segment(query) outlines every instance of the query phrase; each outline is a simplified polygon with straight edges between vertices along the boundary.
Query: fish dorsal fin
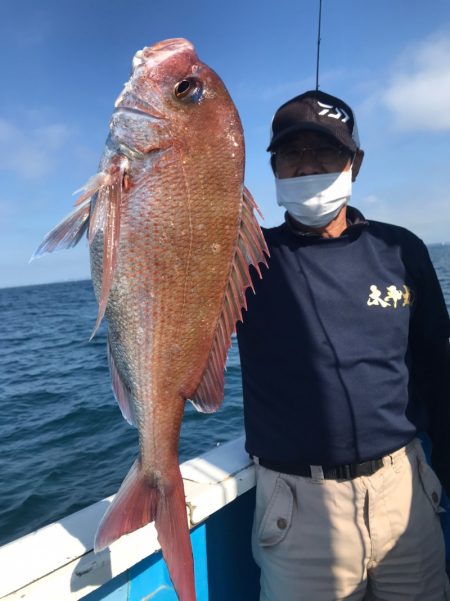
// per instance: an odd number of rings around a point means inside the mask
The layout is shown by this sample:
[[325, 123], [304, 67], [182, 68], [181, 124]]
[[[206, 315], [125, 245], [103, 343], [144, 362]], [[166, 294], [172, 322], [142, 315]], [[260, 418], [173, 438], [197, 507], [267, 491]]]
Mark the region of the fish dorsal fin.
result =
[[107, 350], [108, 364], [109, 366], [113, 391], [120, 408], [123, 416], [129, 424], [136, 426], [136, 417], [132, 395], [127, 386], [125, 385], [115, 362], [111, 347], [111, 343], [108, 336], [107, 345]]
[[242, 309], [246, 307], [245, 291], [249, 287], [253, 288], [249, 268], [252, 264], [261, 278], [259, 262], [267, 266], [266, 256], [270, 255], [262, 232], [253, 212], [254, 209], [259, 210], [250, 192], [244, 187], [241, 219], [235, 255], [232, 264], [229, 279], [224, 297], [222, 312], [218, 321], [208, 361], [200, 383], [191, 401], [198, 411], [208, 413], [216, 411], [222, 403], [224, 392], [224, 371], [228, 349], [231, 345], [231, 336], [235, 329], [235, 325], [238, 320], [242, 321]]

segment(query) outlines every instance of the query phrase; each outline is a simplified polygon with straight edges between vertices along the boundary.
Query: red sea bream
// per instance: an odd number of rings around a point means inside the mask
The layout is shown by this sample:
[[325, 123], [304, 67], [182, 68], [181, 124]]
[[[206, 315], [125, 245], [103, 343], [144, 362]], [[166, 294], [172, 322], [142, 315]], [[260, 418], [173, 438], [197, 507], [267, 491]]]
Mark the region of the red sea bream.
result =
[[253, 211], [256, 206], [244, 184], [244, 147], [242, 127], [235, 107], [221, 79], [198, 59], [191, 43], [183, 39], [170, 39], [135, 53], [131, 76], [115, 104], [109, 135], [97, 174], [84, 187], [74, 212], [46, 236], [35, 255], [75, 245], [86, 231], [89, 240], [92, 277], [99, 306], [97, 326], [105, 315], [108, 323], [108, 354], [113, 390], [125, 418], [139, 429], [140, 453], [98, 528], [95, 544], [96, 551], [153, 520], [173, 583], [181, 601], [195, 601], [193, 566], [183, 486], [178, 463], [178, 440], [186, 399], [190, 399], [199, 411], [214, 412], [223, 400], [225, 362], [232, 332], [245, 304], [245, 289], [250, 286], [249, 264], [265, 263], [266, 245]]

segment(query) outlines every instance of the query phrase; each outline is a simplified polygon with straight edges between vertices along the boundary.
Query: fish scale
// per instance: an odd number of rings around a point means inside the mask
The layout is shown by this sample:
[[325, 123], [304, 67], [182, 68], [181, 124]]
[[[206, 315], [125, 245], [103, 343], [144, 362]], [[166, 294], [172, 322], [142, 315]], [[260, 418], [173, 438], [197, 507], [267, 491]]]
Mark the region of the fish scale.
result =
[[257, 207], [244, 184], [244, 140], [238, 113], [221, 79], [207, 66], [199, 61], [191, 44], [183, 39], [166, 40], [136, 53], [130, 78], [117, 100], [98, 173], [87, 182], [72, 214], [47, 235], [35, 255], [75, 245], [86, 231], [90, 247], [92, 280], [99, 305], [96, 330], [104, 315], [108, 323], [108, 358], [113, 390], [125, 418], [139, 429], [139, 455], [101, 521], [95, 540], [95, 551], [106, 547], [122, 536], [154, 520], [159, 541], [180, 601], [195, 601], [193, 564], [182, 479], [178, 463], [178, 442], [186, 399], [190, 399], [199, 411], [215, 412], [223, 400], [225, 361], [235, 323], [245, 305], [245, 289], [252, 285], [248, 267], [252, 264], [261, 276], [258, 263], [266, 263], [267, 247], [253, 212]]

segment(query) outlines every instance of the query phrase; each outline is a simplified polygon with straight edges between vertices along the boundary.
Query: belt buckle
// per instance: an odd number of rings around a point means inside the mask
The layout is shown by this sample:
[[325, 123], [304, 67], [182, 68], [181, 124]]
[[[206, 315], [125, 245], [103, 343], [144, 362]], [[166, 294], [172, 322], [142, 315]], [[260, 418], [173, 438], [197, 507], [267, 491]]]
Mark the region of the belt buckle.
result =
[[335, 469], [336, 477], [342, 479], [351, 480], [363, 475], [366, 476], [371, 475], [380, 469], [383, 465], [383, 461], [379, 459], [373, 460], [359, 464], [346, 464], [338, 466], [337, 465]]

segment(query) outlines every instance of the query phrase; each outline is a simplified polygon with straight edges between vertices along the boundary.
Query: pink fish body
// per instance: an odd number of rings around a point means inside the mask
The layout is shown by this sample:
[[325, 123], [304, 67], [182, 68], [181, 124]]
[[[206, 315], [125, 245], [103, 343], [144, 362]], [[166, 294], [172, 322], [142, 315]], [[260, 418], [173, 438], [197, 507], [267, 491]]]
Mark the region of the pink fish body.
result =
[[94, 543], [97, 551], [154, 519], [165, 560], [180, 601], [195, 601], [193, 566], [183, 486], [178, 464], [178, 440], [186, 399], [190, 399], [200, 411], [216, 411], [223, 399], [225, 361], [235, 323], [245, 305], [245, 290], [250, 285], [249, 264], [265, 263], [266, 244], [252, 210], [257, 206], [244, 186], [244, 144], [241, 124], [235, 107], [221, 79], [197, 58], [193, 46], [184, 39], [171, 39], [143, 49], [134, 56], [132, 75], [117, 101], [99, 173], [89, 181], [77, 203], [77, 210], [47, 235], [35, 255], [76, 244], [86, 230], [90, 245], [92, 279], [99, 303], [98, 325], [105, 314], [108, 322], [108, 353], [113, 389], [125, 418], [139, 429], [140, 454], [100, 524]]

